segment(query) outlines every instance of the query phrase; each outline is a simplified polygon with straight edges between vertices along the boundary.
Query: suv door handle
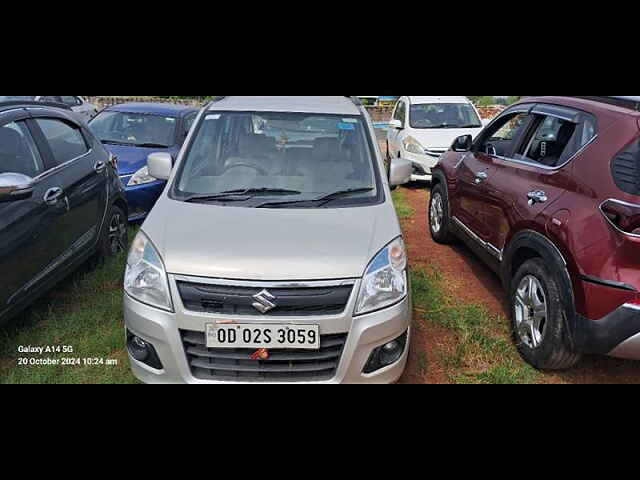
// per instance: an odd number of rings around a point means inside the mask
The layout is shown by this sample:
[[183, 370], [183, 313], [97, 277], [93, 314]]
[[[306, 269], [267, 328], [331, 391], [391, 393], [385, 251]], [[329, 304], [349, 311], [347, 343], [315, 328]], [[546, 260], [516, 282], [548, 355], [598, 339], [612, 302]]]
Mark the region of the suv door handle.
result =
[[100, 161], [95, 164], [94, 168], [95, 172], [99, 174], [103, 173], [106, 169], [107, 165], [105, 162]]
[[544, 191], [531, 191], [533, 192], [529, 192], [527, 196], [529, 205], [532, 206], [536, 204], [537, 203], [544, 203], [548, 201], [548, 197]]
[[488, 179], [488, 174], [485, 172], [477, 172], [475, 176], [475, 182], [477, 186]]
[[44, 201], [47, 205], [52, 206], [56, 205], [61, 197], [62, 197], [64, 193], [62, 189], [58, 187], [47, 190], [43, 198]]

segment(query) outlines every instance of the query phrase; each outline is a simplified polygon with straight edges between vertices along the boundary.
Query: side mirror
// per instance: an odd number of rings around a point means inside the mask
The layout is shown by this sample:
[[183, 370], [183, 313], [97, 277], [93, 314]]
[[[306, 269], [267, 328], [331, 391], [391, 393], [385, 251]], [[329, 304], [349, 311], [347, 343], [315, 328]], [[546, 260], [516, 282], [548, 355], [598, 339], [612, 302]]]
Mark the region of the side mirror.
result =
[[471, 150], [473, 142], [473, 138], [472, 135], [464, 135], [456, 138], [452, 146], [452, 150], [456, 152], [467, 152]]
[[400, 130], [404, 129], [403, 125], [401, 121], [397, 119], [392, 119], [389, 124], [390, 126], [390, 128]]
[[0, 175], [0, 203], [5, 203], [27, 199], [32, 196], [34, 187], [33, 179], [29, 176], [17, 173], [4, 173]]
[[400, 158], [395, 158], [391, 160], [389, 182], [391, 187], [403, 185], [411, 181], [411, 176], [413, 172], [413, 164], [408, 160]]
[[149, 154], [147, 161], [149, 175], [160, 180], [167, 180], [170, 178], [173, 165], [173, 160], [171, 155], [163, 152]]

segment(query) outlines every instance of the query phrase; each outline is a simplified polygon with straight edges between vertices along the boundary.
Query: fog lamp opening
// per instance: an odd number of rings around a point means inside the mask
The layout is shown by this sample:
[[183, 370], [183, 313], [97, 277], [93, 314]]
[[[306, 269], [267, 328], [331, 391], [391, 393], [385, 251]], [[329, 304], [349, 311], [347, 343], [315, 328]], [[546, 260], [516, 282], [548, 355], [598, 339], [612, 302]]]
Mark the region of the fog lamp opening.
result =
[[163, 366], [159, 358], [155, 349], [152, 344], [137, 336], [128, 331], [127, 332], [127, 348], [132, 358], [157, 370], [162, 370]]
[[370, 374], [395, 363], [401, 359], [405, 351], [408, 333], [406, 331], [403, 335], [373, 350], [363, 370], [363, 373]]

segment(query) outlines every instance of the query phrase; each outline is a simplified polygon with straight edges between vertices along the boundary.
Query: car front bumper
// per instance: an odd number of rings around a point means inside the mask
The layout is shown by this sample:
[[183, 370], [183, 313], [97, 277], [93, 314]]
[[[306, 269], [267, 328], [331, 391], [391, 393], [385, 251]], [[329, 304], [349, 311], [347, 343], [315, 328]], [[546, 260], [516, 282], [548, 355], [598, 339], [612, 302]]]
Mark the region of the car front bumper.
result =
[[413, 163], [414, 168], [411, 181], [418, 182], [431, 182], [432, 178], [432, 168], [436, 166], [439, 161], [440, 156], [421, 155], [410, 153], [405, 151], [402, 156]]
[[[281, 324], [319, 324], [321, 335], [334, 334], [348, 334], [341, 358], [333, 378], [321, 381], [301, 380], [292, 383], [346, 383], [351, 384], [368, 383], [385, 384], [397, 382], [405, 369], [411, 337], [412, 304], [410, 295], [396, 305], [377, 312], [356, 317], [351, 316], [360, 285], [357, 281], [351, 298], [343, 315], [329, 317], [269, 318], [267, 323], [274, 322]], [[164, 383], [215, 384], [232, 382], [203, 380], [193, 375], [183, 343], [181, 330], [205, 332], [205, 324], [215, 322], [218, 318], [213, 314], [186, 311], [181, 303], [175, 282], [170, 275], [170, 282], [175, 309], [175, 313], [166, 312], [143, 304], [124, 294], [124, 313], [126, 328], [132, 334], [153, 345], [162, 364], [162, 370], [153, 369], [129, 356], [131, 367], [135, 376], [144, 383]], [[371, 374], [364, 374], [363, 370], [372, 352], [377, 348], [400, 337], [407, 332], [407, 339], [403, 354], [398, 361]], [[265, 323], [264, 317], [237, 317], [239, 323]]]
[[624, 304], [602, 319], [594, 321], [583, 317], [578, 317], [578, 322], [575, 334], [575, 339], [579, 352], [593, 354], [601, 354], [619, 358], [640, 360], [640, 305]]
[[164, 189], [166, 181], [157, 181], [152, 183], [128, 187], [124, 181], [128, 182], [131, 176], [126, 177], [121, 177], [126, 190], [126, 195], [129, 206], [129, 222], [138, 222], [144, 219], [151, 211]]

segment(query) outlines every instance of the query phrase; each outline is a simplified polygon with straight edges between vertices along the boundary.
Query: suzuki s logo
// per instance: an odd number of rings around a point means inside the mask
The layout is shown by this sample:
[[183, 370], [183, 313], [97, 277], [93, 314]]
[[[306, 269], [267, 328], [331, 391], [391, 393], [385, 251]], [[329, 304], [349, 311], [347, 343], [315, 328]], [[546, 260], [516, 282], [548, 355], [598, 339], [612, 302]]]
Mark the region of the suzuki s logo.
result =
[[277, 307], [277, 305], [273, 302], [275, 299], [275, 297], [265, 289], [252, 297], [256, 302], [252, 304], [254, 308], [263, 314], [265, 314]]

